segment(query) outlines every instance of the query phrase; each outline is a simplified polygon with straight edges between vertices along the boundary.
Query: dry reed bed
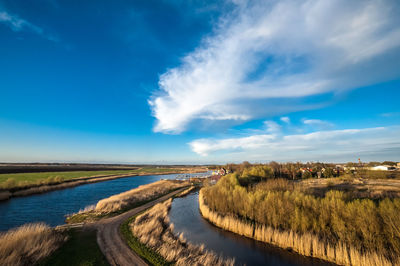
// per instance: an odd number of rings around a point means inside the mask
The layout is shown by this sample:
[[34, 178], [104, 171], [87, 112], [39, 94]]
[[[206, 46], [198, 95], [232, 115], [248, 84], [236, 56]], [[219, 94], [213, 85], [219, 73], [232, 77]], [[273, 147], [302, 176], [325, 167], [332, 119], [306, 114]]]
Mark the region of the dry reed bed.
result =
[[347, 191], [351, 191], [351, 193], [346, 193], [353, 198], [365, 198], [382, 199], [386, 197], [393, 198], [400, 197], [400, 180], [392, 179], [372, 179], [350, 178], [322, 178], [320, 179], [308, 179], [300, 181], [297, 185], [302, 191], [306, 192], [310, 192], [316, 195], [323, 196], [327, 191], [332, 190]]
[[[309, 233], [301, 234], [291, 231], [281, 231], [265, 225], [256, 223], [251, 223], [229, 215], [224, 216], [212, 210], [206, 205], [202, 191], [200, 189], [199, 198], [199, 205], [200, 211], [203, 217], [215, 225], [223, 229], [251, 238], [278, 246], [282, 248], [289, 248], [304, 256], [309, 256], [322, 259], [342, 265], [372, 266], [370, 265], [383, 266], [389, 266], [393, 264], [383, 256], [373, 252], [362, 253], [354, 247], [349, 247], [340, 241], [336, 244], [332, 245], [321, 240], [315, 235]], [[400, 265], [400, 260], [397, 260], [396, 265]]]
[[191, 192], [196, 188], [195, 186], [191, 185], [189, 188], [177, 194], [175, 197], [182, 197], [187, 195]]
[[173, 225], [169, 221], [168, 212], [171, 206], [172, 198], [162, 203], [155, 205], [154, 207], [137, 217], [130, 225], [133, 235], [137, 237], [139, 241], [157, 252], [169, 262], [174, 262], [178, 265], [234, 265], [234, 260], [230, 259], [225, 260], [212, 252], [205, 250], [203, 245], [200, 246], [189, 243], [185, 240], [182, 234], [178, 237], [173, 233]]
[[170, 191], [190, 185], [189, 182], [176, 181], [170, 180], [161, 180], [156, 182], [145, 185], [139, 186], [139, 187], [110, 197], [99, 201], [95, 208], [95, 212], [100, 213], [108, 213], [118, 211], [128, 207], [136, 203], [146, 201], [168, 193]]
[[62, 243], [66, 241], [66, 237], [61, 233], [42, 223], [37, 223], [33, 224], [26, 224], [20, 227], [12, 229], [4, 233], [0, 233], [0, 265], [8, 265], [12, 266], [25, 265], [32, 265], [39, 261], [39, 260], [48, 256], [59, 247]]

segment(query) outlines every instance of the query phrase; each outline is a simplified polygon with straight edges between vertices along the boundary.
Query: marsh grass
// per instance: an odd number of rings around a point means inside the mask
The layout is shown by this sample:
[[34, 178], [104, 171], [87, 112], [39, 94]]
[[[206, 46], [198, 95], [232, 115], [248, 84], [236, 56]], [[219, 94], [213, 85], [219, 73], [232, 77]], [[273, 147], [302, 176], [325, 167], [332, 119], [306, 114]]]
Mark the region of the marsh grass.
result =
[[245, 220], [233, 215], [223, 215], [210, 209], [207, 205], [204, 199], [203, 190], [200, 190], [199, 199], [199, 205], [200, 211], [203, 217], [215, 225], [223, 229], [251, 238], [278, 246], [282, 248], [291, 249], [302, 255], [315, 257], [343, 265], [354, 265], [367, 266], [371, 265], [380, 266], [399, 265], [400, 261], [398, 257], [392, 256], [392, 261], [384, 256], [373, 251], [363, 251], [359, 248], [350, 245], [342, 241], [331, 242], [322, 240], [319, 236], [311, 233], [298, 233], [292, 230], [280, 230], [266, 225], [251, 221]]
[[0, 265], [8, 265], [12, 266], [25, 265], [33, 265], [41, 259], [48, 256], [60, 246], [66, 239], [65, 235], [57, 231], [42, 223], [36, 223], [34, 224], [27, 224], [0, 234]]
[[85, 209], [81, 210], [77, 213], [69, 215], [66, 219], [67, 224], [68, 223], [93, 222], [105, 218], [117, 215], [122, 213], [129, 209], [134, 208], [149, 202], [169, 193], [173, 191], [190, 185], [190, 182], [170, 180], [163, 180], [140, 186], [137, 188], [121, 193], [99, 201], [96, 205], [92, 205], [85, 207]]
[[95, 212], [100, 213], [109, 213], [124, 209], [135, 203], [153, 199], [170, 191], [174, 190], [190, 185], [190, 182], [185, 182], [169, 180], [161, 180], [156, 182], [140, 186], [137, 188], [121, 193], [99, 201], [96, 205]]
[[173, 226], [169, 221], [168, 212], [171, 206], [172, 198], [162, 203], [158, 204], [139, 216], [131, 222], [130, 226], [133, 236], [140, 242], [164, 258], [167, 263], [173, 263], [177, 265], [234, 265], [234, 260], [230, 259], [225, 260], [213, 253], [204, 249], [204, 246], [194, 245], [186, 241], [183, 235], [177, 236], [173, 233]]
[[181, 192], [174, 196], [175, 197], [183, 197], [187, 195], [191, 192], [196, 189], [196, 187], [192, 185], [193, 186], [191, 186], [185, 190]]

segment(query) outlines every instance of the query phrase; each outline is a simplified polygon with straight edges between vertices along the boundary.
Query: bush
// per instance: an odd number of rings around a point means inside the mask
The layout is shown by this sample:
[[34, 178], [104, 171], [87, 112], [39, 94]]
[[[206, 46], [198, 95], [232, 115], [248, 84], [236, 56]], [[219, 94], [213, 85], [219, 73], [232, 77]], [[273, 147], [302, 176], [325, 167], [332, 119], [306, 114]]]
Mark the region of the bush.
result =
[[312, 173], [308, 171], [304, 171], [302, 174], [302, 178], [305, 179], [313, 178], [312, 177]]

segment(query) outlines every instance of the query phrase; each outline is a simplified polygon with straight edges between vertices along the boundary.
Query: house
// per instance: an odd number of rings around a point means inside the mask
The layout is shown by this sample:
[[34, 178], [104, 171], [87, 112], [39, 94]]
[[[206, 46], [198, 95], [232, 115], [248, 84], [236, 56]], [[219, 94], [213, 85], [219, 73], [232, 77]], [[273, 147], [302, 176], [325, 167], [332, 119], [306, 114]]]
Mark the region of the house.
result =
[[386, 165], [378, 165], [380, 166], [371, 167], [370, 170], [381, 170], [386, 171], [391, 170], [395, 170], [396, 168], [392, 166]]

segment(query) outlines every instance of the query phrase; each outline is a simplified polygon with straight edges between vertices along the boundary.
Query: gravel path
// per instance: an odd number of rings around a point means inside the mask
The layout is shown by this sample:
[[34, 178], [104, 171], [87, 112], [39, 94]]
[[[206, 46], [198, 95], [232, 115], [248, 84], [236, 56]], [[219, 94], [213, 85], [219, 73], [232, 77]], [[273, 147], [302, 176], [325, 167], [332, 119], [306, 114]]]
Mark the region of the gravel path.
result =
[[91, 227], [93, 226], [97, 228], [97, 241], [100, 248], [110, 264], [114, 266], [115, 265], [125, 266], [132, 265], [146, 265], [148, 264], [132, 250], [125, 241], [120, 233], [119, 228], [122, 223], [131, 217], [146, 209], [151, 207], [156, 204], [166, 200], [188, 188], [182, 188], [146, 204], [114, 217], [103, 219], [96, 223], [86, 225]]

